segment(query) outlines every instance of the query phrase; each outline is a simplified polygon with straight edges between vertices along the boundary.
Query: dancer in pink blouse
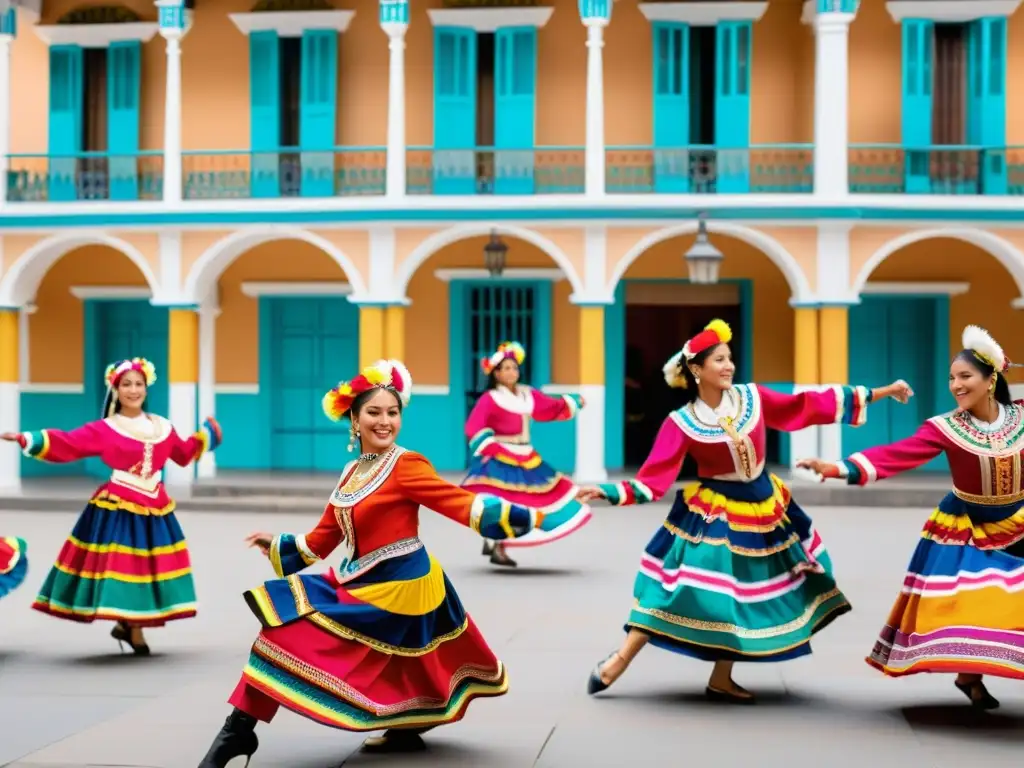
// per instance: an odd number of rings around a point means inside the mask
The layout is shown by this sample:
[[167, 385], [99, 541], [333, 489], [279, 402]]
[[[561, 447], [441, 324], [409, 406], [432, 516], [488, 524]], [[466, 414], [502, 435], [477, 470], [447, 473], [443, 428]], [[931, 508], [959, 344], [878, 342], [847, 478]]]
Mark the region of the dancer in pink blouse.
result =
[[572, 419], [584, 404], [583, 398], [567, 395], [553, 397], [519, 383], [520, 367], [525, 358], [525, 349], [518, 342], [503, 342], [492, 356], [481, 361], [481, 367], [488, 379], [489, 389], [478, 401], [468, 418], [465, 429], [472, 453], [471, 466], [462, 486], [474, 493], [487, 493], [517, 504], [540, 509], [545, 515], [542, 524], [525, 536], [497, 543], [485, 539], [483, 554], [490, 555], [492, 564], [515, 567], [516, 563], [507, 555], [506, 548], [537, 546], [561, 539], [582, 527], [591, 517], [590, 508], [576, 500], [577, 488], [573, 481], [547, 464], [531, 445], [530, 429], [531, 421], [560, 421]]
[[754, 384], [734, 384], [729, 325], [715, 319], [663, 367], [669, 386], [687, 388], [692, 400], [665, 419], [650, 454], [635, 479], [585, 488], [577, 496], [582, 501], [602, 498], [616, 505], [641, 504], [661, 500], [675, 483], [687, 453], [697, 460], [699, 480], [678, 490], [667, 518], [647, 545], [634, 585], [634, 604], [625, 627], [627, 634], [621, 648], [596, 667], [587, 686], [592, 695], [612, 685], [646, 643], [714, 663], [706, 694], [712, 700], [751, 704], [754, 696], [731, 679], [734, 661], [777, 662], [809, 654], [811, 636], [851, 609], [833, 577], [830, 558], [808, 515], [791, 498], [791, 491], [779, 477], [765, 473], [766, 428], [791, 432], [814, 425], [844, 423], [856, 426], [865, 423], [868, 404], [885, 396], [904, 401], [913, 394], [903, 381], [874, 391], [861, 387], [831, 387], [822, 391], [785, 394]]

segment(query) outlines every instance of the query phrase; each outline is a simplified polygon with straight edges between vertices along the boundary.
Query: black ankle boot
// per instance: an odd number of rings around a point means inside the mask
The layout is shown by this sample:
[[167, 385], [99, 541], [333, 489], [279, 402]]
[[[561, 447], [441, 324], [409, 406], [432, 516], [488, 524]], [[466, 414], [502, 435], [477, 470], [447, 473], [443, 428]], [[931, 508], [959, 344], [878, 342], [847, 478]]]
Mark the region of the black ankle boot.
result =
[[216, 737], [207, 754], [198, 768], [225, 768], [230, 760], [242, 756], [246, 757], [246, 767], [258, 747], [258, 739], [254, 731], [257, 720], [236, 708], [226, 719], [223, 727]]

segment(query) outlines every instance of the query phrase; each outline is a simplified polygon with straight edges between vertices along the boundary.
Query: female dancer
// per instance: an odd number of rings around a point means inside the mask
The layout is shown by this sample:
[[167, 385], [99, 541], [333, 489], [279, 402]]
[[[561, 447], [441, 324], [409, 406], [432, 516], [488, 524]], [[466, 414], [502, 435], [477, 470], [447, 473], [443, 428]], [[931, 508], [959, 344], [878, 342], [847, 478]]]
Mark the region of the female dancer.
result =
[[[257, 720], [269, 722], [281, 705], [317, 722], [340, 729], [363, 732], [386, 729], [383, 736], [365, 741], [364, 750], [382, 752], [423, 750], [422, 732], [462, 718], [472, 698], [504, 695], [508, 686], [505, 668], [489, 648], [441, 568], [418, 539], [418, 508], [423, 505], [490, 538], [516, 537], [528, 531], [543, 517], [540, 513], [496, 498], [471, 494], [440, 479], [427, 459], [395, 444], [413, 383], [403, 364], [381, 360], [326, 394], [323, 409], [334, 421], [349, 413], [353, 445], [358, 442], [363, 454], [346, 467], [318, 525], [306, 535], [254, 533], [246, 540], [268, 556], [278, 578], [246, 593], [245, 600], [263, 625], [230, 703], [235, 706], [199, 768], [223, 768], [233, 757], [253, 755], [259, 744], [254, 730]], [[344, 550], [335, 568], [320, 574], [298, 575], [301, 570], [328, 557], [340, 544]]]
[[572, 419], [584, 403], [583, 398], [566, 395], [551, 397], [535, 389], [519, 384], [520, 366], [525, 358], [525, 350], [519, 343], [505, 341], [490, 358], [481, 359], [481, 367], [488, 380], [488, 391], [479, 399], [468, 418], [465, 431], [472, 453], [471, 465], [462, 487], [474, 493], [489, 493], [511, 502], [540, 509], [545, 515], [543, 524], [527, 536], [499, 543], [486, 539], [482, 553], [490, 556], [490, 563], [514, 568], [517, 564], [507, 554], [506, 547], [524, 547], [541, 545], [563, 538], [586, 524], [591, 516], [590, 508], [576, 500], [577, 487], [572, 481], [543, 461], [530, 442], [530, 421], [560, 421]]
[[27, 545], [23, 539], [7, 537], [9, 538], [0, 538], [0, 599], [16, 588], [23, 582], [27, 572]]
[[753, 695], [732, 681], [734, 661], [782, 661], [810, 653], [810, 637], [851, 608], [833, 578], [830, 558], [808, 515], [791, 498], [790, 490], [778, 477], [764, 473], [766, 428], [788, 431], [832, 423], [863, 424], [868, 404], [888, 395], [904, 402], [913, 393], [903, 381], [871, 392], [863, 387], [832, 387], [825, 391], [786, 395], [752, 384], [734, 384], [729, 325], [715, 319], [663, 367], [667, 383], [674, 387], [687, 387], [696, 399], [673, 413], [663, 423], [652, 450], [635, 480], [582, 489], [580, 499], [603, 498], [616, 505], [648, 503], [662, 498], [676, 480], [687, 452], [696, 458], [700, 480], [679, 491], [667, 519], [648, 544], [634, 585], [634, 605], [625, 628], [628, 633], [621, 648], [593, 670], [587, 689], [592, 695], [612, 685], [647, 642], [668, 650], [715, 663], [705, 695], [714, 700], [751, 704]]
[[128, 643], [136, 655], [149, 655], [142, 628], [162, 626], [168, 621], [195, 616], [196, 601], [188, 549], [171, 500], [162, 483], [162, 469], [169, 460], [184, 467], [221, 443], [220, 427], [210, 417], [190, 439], [183, 440], [165, 418], [144, 412], [147, 390], [156, 380], [155, 367], [146, 359], [136, 358], [108, 366], [105, 377], [107, 388], [103, 412], [105, 417], [69, 432], [47, 429], [38, 432], [6, 433], [0, 439], [19, 442], [25, 455], [50, 463], [65, 463], [98, 456], [112, 471], [111, 478], [95, 491], [61, 550], [32, 607], [62, 619], [90, 623], [97, 619], [117, 622], [110, 635], [120, 643]]
[[949, 388], [958, 405], [955, 411], [928, 419], [910, 438], [856, 453], [837, 464], [812, 458], [798, 463], [825, 478], [843, 478], [850, 485], [864, 485], [919, 467], [945, 452], [952, 473], [953, 489], [942, 499], [926, 523], [908, 569], [901, 592], [866, 663], [894, 678], [923, 672], [956, 673], [955, 685], [977, 709], [996, 709], [1000, 703], [988, 693], [981, 677], [985, 674], [1024, 680], [1024, 595], [1018, 588], [1024, 565], [1024, 482], [1021, 471], [1024, 449], [1024, 401], [1012, 401], [1004, 373], [1011, 366], [1001, 347], [982, 329], [968, 325], [962, 336], [963, 348], [950, 363]]

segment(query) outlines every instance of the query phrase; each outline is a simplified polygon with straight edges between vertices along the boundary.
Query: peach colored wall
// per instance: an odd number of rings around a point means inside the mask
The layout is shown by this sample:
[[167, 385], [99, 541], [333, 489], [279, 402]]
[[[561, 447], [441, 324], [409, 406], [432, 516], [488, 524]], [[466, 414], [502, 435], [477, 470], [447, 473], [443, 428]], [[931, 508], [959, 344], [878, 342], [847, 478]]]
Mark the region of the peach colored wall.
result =
[[813, 143], [814, 40], [810, 29], [801, 23], [802, 3], [798, 0], [770, 0], [765, 15], [753, 25], [751, 84], [751, 144], [791, 143]]
[[901, 29], [886, 10], [884, 0], [862, 0], [857, 16], [851, 25], [849, 44], [849, 102], [851, 106], [849, 117], [849, 139], [851, 143], [900, 143], [901, 136]]
[[960, 340], [963, 328], [969, 324], [982, 325], [1000, 341], [1011, 360], [1024, 359], [1024, 340], [1020, 333], [1022, 312], [1011, 307], [1011, 301], [1019, 296], [1016, 285], [999, 262], [985, 251], [962, 241], [945, 238], [937, 238], [912, 244], [890, 255], [870, 276], [869, 282], [927, 281], [936, 282], [965, 282], [971, 285], [966, 293], [950, 298], [950, 356], [961, 349]]
[[291, 240], [266, 243], [255, 247], [240, 257], [223, 272], [219, 280], [221, 313], [216, 324], [216, 379], [219, 383], [238, 384], [259, 382], [259, 300], [243, 295], [240, 284], [247, 281], [346, 282], [344, 273], [330, 257], [318, 248], [302, 241]]
[[[747, 278], [753, 280], [753, 326], [755, 330], [753, 344], [754, 380], [762, 382], [788, 382], [793, 380], [794, 344], [794, 311], [789, 305], [791, 293], [785, 278], [775, 265], [760, 251], [734, 238], [716, 235], [715, 243], [725, 256], [721, 272], [721, 278]], [[669, 239], [650, 248], [626, 270], [625, 279], [645, 278], [650, 279], [664, 278], [683, 279], [687, 277], [687, 268], [682, 255], [693, 244], [694, 236]]]
[[83, 302], [70, 294], [70, 287], [95, 285], [112, 286], [146, 286], [145, 280], [129, 259], [119, 252], [105, 246], [86, 246], [70, 252], [54, 264], [42, 281], [36, 296], [38, 311], [29, 318], [30, 360], [30, 380], [35, 383], [81, 383], [83, 379], [84, 361], [83, 354], [84, 347]]
[[1024, 14], [1019, 10], [1008, 20], [1007, 31], [1007, 80], [1006, 84], [1007, 114], [1007, 145], [1019, 145], [1024, 143]]
[[[426, 385], [444, 385], [448, 383], [449, 359], [448, 339], [449, 327], [449, 284], [438, 279], [434, 273], [441, 268], [481, 268], [486, 237], [473, 237], [450, 245], [435, 254], [418, 269], [410, 282], [407, 294], [412, 302], [406, 312], [406, 360], [418, 383]], [[555, 383], [578, 383], [578, 360], [574, 352], [577, 347], [563, 343], [562, 339], [578, 338], [578, 308], [568, 304], [569, 287], [566, 280], [555, 284], [552, 302], [553, 337], [558, 340], [553, 349], [552, 374]], [[507, 268], [528, 267], [551, 268], [555, 266], [548, 256], [531, 244], [507, 236], [508, 249]]]

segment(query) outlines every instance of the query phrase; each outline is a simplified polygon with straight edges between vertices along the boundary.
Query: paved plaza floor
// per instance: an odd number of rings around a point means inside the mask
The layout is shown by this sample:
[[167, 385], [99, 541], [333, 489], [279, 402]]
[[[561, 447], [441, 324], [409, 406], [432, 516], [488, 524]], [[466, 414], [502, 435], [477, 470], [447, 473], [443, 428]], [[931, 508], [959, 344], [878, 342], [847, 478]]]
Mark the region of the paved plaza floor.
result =
[[[318, 726], [286, 712], [258, 728], [261, 744], [251, 768], [300, 768], [440, 766], [494, 768], [604, 768], [639, 765], [734, 767], [814, 764], [834, 768], [942, 768], [975, 764], [989, 768], [1020, 767], [1024, 735], [1024, 684], [996, 679], [989, 688], [1004, 704], [997, 714], [974, 715], [948, 675], [887, 680], [863, 663], [894, 598], [927, 510], [841, 507], [810, 509], [835, 561], [840, 584], [855, 608], [818, 636], [812, 657], [782, 664], [736, 666], [736, 681], [760, 694], [759, 706], [739, 708], [708, 704], [702, 696], [710, 666], [649, 647], [611, 690], [589, 698], [584, 687], [593, 665], [618, 646], [640, 551], [667, 511], [661, 504], [642, 508], [599, 508], [588, 527], [561, 543], [520, 554], [518, 571], [494, 570], [480, 554], [480, 539], [439, 516], [423, 511], [422, 537], [445, 567], [468, 609], [510, 671], [510, 694], [500, 699], [475, 701], [463, 721], [428, 734], [429, 752], [408, 756], [366, 756], [357, 751], [363, 737]], [[305, 532], [319, 519], [319, 502], [303, 497], [292, 514], [188, 511], [179, 514], [192, 548], [200, 604], [199, 617], [147, 633], [153, 657], [120, 656], [108, 623], [89, 626], [60, 621], [29, 610], [31, 601], [77, 512], [0, 512], [0, 533], [28, 539], [31, 568], [26, 584], [0, 602], [0, 766], [195, 768], [230, 708], [226, 703], [259, 626], [240, 594], [271, 575], [268, 562], [241, 542], [250, 530]]]

